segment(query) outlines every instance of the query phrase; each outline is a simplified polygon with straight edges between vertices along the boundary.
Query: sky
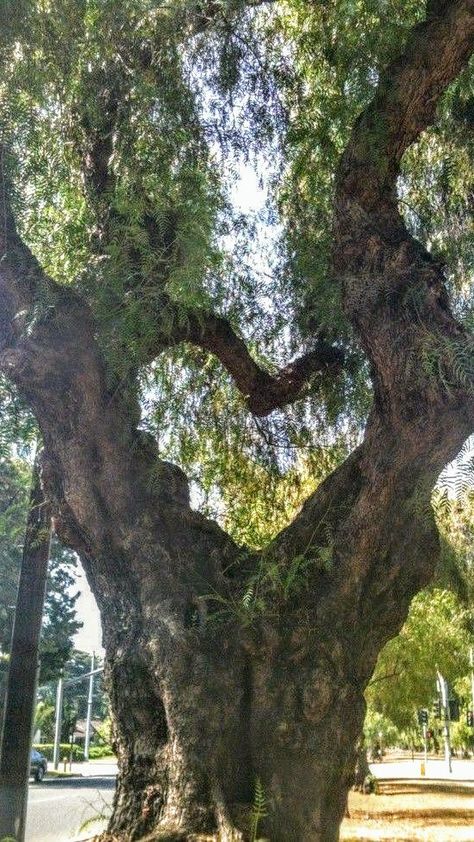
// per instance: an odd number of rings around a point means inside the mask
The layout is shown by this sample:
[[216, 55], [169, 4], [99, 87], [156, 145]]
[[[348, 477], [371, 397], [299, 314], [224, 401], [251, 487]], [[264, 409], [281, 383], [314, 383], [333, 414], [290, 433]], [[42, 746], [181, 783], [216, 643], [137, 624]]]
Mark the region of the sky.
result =
[[84, 572], [79, 562], [78, 565], [78, 573], [74, 589], [75, 591], [80, 590], [80, 595], [76, 605], [78, 619], [84, 624], [82, 629], [76, 635], [74, 639], [74, 647], [79, 650], [89, 653], [93, 652], [102, 655], [104, 651], [102, 645], [102, 635], [99, 611], [93, 595], [90, 589]]

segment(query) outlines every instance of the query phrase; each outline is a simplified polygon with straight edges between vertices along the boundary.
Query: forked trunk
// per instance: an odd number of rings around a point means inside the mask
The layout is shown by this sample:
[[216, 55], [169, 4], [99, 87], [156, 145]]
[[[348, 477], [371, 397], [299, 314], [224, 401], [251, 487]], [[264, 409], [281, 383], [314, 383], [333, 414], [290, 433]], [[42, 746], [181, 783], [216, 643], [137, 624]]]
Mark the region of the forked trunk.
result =
[[[427, 19], [414, 27], [400, 56], [382, 73], [372, 101], [357, 121], [335, 177], [332, 274], [341, 282], [344, 309], [369, 362], [374, 398], [362, 445], [308, 498], [296, 520], [259, 554], [244, 553], [216, 524], [191, 510], [186, 478], [178, 468], [160, 461], [156, 442], [139, 430], [140, 414], [132, 369], [129, 383], [106, 367], [92, 313], [78, 295], [49, 281], [16, 232], [1, 168], [0, 295], [0, 370], [14, 381], [37, 418], [46, 444], [43, 478], [61, 540], [80, 553], [102, 614], [119, 764], [119, 782], [110, 825], [111, 840], [195, 839], [253, 840], [262, 835], [274, 842], [335, 842], [353, 776], [355, 749], [364, 716], [363, 693], [383, 644], [400, 630], [413, 595], [431, 579], [439, 544], [428, 500], [437, 477], [474, 429], [473, 339], [451, 314], [442, 268], [407, 231], [398, 212], [396, 187], [403, 153], [433, 121], [440, 96], [467, 64], [474, 45], [473, 0], [427, 3]], [[253, 411], [263, 413], [296, 398], [315, 359], [310, 353], [273, 376], [263, 373], [225, 320], [208, 318], [201, 310], [173, 341], [167, 330], [150, 339], [150, 362], [171, 342], [186, 339], [219, 356]], [[335, 348], [330, 357], [317, 355], [315, 372], [341, 356]], [[297, 561], [303, 561], [296, 583], [290, 575]]]
[[[235, 591], [215, 602], [216, 589], [201, 581], [199, 591], [190, 599], [161, 600], [161, 568], [140, 568], [136, 557], [130, 563], [130, 581], [123, 565], [121, 586], [97, 574], [98, 563], [85, 563], [102, 612], [119, 766], [118, 788], [109, 829], [114, 839], [132, 840], [144, 837], [194, 840], [197, 834], [221, 840], [251, 840], [256, 833], [275, 842], [332, 842], [337, 839], [349, 789], [353, 782], [357, 740], [361, 730], [365, 708], [363, 694], [383, 642], [396, 632], [405, 618], [412, 592], [428, 580], [437, 551], [437, 539], [430, 511], [420, 504], [417, 474], [404, 470], [409, 453], [389, 463], [390, 478], [381, 471], [371, 486], [363, 447], [323, 484], [306, 506], [298, 525], [283, 533], [260, 565], [279, 563], [283, 576], [291, 561], [291, 548], [306, 539], [308, 555], [314, 556], [307, 575], [285, 599], [264, 592], [264, 582], [259, 585], [262, 597], [272, 599], [271, 614], [248, 611], [248, 624], [242, 624], [242, 606]], [[413, 498], [402, 510], [390, 494], [388, 510], [380, 505], [380, 483], [395, 488], [400, 469], [405, 491]], [[318, 551], [329, 529], [333, 534], [334, 571], [318, 564]], [[363, 563], [366, 571], [364, 589], [354, 586], [355, 566]], [[358, 541], [347, 542], [348, 529], [358, 533], [357, 520], [365, 522]], [[175, 509], [174, 516], [183, 523], [192, 515], [189, 509]], [[209, 558], [216, 558], [218, 543], [207, 543]], [[153, 553], [151, 539], [144, 544]], [[377, 504], [380, 518], [373, 516]]]

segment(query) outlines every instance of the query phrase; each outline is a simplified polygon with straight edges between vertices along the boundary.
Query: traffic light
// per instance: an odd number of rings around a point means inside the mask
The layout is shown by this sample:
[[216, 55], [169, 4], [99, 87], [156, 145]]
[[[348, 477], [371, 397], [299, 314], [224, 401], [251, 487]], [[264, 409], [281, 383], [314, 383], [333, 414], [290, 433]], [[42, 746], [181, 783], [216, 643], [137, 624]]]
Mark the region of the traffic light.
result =
[[439, 719], [441, 718], [441, 711], [442, 709], [441, 702], [438, 698], [433, 702], [432, 709], [432, 714], [434, 718]]
[[460, 708], [458, 699], [449, 699], [449, 714], [451, 722], [458, 722], [460, 718]]
[[418, 709], [418, 723], [420, 726], [425, 725], [427, 725], [428, 721], [428, 711], [425, 709]]
[[474, 714], [472, 710], [468, 710], [466, 714], [466, 723], [468, 727], [474, 727]]

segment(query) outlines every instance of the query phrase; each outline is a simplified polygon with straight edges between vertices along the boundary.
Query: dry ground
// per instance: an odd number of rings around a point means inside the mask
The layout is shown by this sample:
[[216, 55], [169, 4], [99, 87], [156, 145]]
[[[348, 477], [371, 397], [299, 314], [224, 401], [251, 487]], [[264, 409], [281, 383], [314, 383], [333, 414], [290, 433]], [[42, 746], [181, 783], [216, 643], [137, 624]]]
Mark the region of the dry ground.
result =
[[341, 842], [384, 840], [392, 842], [410, 842], [417, 839], [426, 842], [474, 842], [474, 782], [449, 783], [419, 780], [415, 781], [379, 781], [379, 794], [367, 795], [351, 792], [349, 800], [350, 817], [344, 820], [341, 830]]

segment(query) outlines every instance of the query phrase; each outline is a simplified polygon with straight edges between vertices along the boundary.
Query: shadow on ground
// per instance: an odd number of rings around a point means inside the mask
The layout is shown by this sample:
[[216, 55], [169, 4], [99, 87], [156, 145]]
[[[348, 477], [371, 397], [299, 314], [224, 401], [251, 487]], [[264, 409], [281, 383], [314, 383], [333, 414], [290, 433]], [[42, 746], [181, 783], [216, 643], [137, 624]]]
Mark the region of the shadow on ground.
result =
[[109, 776], [83, 777], [78, 776], [59, 778], [45, 778], [41, 784], [35, 784], [35, 789], [67, 788], [94, 789], [115, 789], [116, 779], [114, 774]]
[[352, 792], [349, 799], [349, 816], [344, 820], [341, 830], [341, 841], [346, 842], [371, 842], [375, 840], [390, 842], [413, 842], [417, 840], [440, 842], [474, 842], [474, 784], [467, 782], [457, 782], [424, 780], [418, 781], [385, 781], [379, 781], [378, 794], [368, 795]]

